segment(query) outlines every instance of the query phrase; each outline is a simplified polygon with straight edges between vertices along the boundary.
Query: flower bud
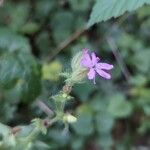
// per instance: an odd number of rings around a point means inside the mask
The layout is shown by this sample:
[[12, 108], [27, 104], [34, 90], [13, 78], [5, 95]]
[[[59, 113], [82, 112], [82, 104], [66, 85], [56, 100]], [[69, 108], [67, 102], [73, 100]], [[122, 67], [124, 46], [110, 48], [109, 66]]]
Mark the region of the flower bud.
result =
[[73, 123], [77, 121], [77, 118], [70, 114], [65, 114], [63, 118], [64, 121], [69, 123]]
[[88, 69], [82, 66], [81, 67], [82, 52], [78, 52], [73, 58], [71, 62], [71, 64], [72, 72], [70, 76], [66, 81], [69, 85], [74, 85], [76, 83], [81, 83], [84, 78], [86, 77], [88, 70]]
[[77, 53], [72, 59], [71, 63], [71, 67], [73, 71], [77, 70], [77, 69], [82, 66], [80, 64], [82, 56], [82, 52], [81, 51]]

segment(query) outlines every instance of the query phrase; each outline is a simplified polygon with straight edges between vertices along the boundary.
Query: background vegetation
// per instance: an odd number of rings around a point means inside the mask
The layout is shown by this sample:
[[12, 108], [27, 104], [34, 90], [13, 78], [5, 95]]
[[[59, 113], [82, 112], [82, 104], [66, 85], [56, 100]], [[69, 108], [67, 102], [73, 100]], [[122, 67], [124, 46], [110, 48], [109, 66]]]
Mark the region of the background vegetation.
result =
[[[29, 124], [32, 119], [38, 117], [44, 118], [46, 115], [37, 105], [37, 100], [41, 100], [51, 108], [52, 106], [52, 100], [48, 98], [59, 91], [64, 83], [63, 78], [59, 76], [60, 73], [70, 69], [70, 61], [76, 52], [80, 51], [85, 47], [95, 51], [103, 60], [115, 65], [112, 74], [112, 80], [107, 81], [100, 78], [96, 79], [96, 86], [88, 81], [82, 84], [76, 85], [73, 89], [72, 94], [75, 98], [68, 103], [65, 108], [65, 112], [73, 112], [77, 118], [77, 122], [69, 126], [69, 130], [64, 129], [64, 127], [61, 123], [57, 123], [50, 127], [46, 136], [40, 135], [34, 144], [33, 149], [47, 150], [45, 149], [78, 150], [148, 150], [150, 145], [149, 135], [150, 127], [150, 122], [149, 118], [150, 112], [150, 6], [145, 5], [136, 11], [127, 13], [116, 19], [110, 17], [114, 16], [117, 17], [127, 10], [133, 10], [144, 4], [144, 0], [140, 3], [136, 3], [132, 9], [121, 0], [122, 3], [113, 5], [107, 0], [102, 5], [103, 9], [99, 9], [99, 5], [102, 4], [102, 0], [97, 1], [93, 9], [90, 20], [89, 18], [94, 2], [93, 0], [25, 0], [10, 0], [4, 2], [0, 9], [0, 107], [0, 123], [0, 127], [1, 139], [7, 130], [3, 124], [6, 124], [12, 127]], [[12, 138], [7, 138], [7, 142], [13, 142]], [[92, 24], [105, 20], [97, 25]], [[27, 127], [24, 132], [26, 133], [30, 128]], [[91, 27], [87, 29], [86, 22]], [[124, 9], [120, 7], [123, 3]], [[110, 18], [108, 21], [104, 21]]]

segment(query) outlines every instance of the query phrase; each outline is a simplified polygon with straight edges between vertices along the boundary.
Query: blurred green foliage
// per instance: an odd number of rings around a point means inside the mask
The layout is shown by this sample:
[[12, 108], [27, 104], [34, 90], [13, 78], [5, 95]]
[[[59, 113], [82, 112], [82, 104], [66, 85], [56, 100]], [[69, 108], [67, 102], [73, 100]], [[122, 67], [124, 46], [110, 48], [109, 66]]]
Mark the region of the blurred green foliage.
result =
[[[108, 21], [94, 26], [77, 39], [54, 58], [47, 62], [47, 58], [52, 56], [63, 41], [71, 38], [73, 33], [81, 29], [86, 24], [92, 9], [93, 0], [57, 0], [38, 0], [34, 1], [26, 0], [4, 1], [3, 6], [0, 6], [0, 96], [0, 121], [11, 126], [16, 126], [19, 124], [28, 123], [35, 117], [45, 117], [45, 114], [39, 108], [35, 106], [36, 99], [41, 99], [51, 107], [53, 102], [49, 98], [52, 94], [56, 94], [64, 84], [61, 77], [58, 74], [62, 71], [69, 70], [70, 67], [69, 62], [75, 53], [85, 47], [88, 47], [95, 50], [102, 60], [107, 60], [115, 65], [112, 75], [112, 80], [108, 81], [101, 79], [96, 79], [96, 86], [88, 81], [82, 84], [77, 85], [73, 88], [72, 95], [76, 98], [68, 102], [65, 109], [66, 112], [73, 111], [78, 118], [77, 122], [71, 125], [68, 130], [60, 123], [54, 124], [47, 132], [47, 136], [40, 135], [39, 140], [33, 143], [33, 149], [38, 149], [42, 150], [53, 149], [90, 150], [108, 150], [112, 149], [119, 150], [127, 150], [138, 149], [142, 146], [148, 149], [148, 143], [150, 128], [149, 118], [150, 112], [150, 23], [150, 6], [145, 6], [131, 14], [127, 14], [117, 19]], [[0, 137], [10, 129], [0, 123]], [[113, 49], [105, 39], [112, 39], [115, 46]], [[129, 74], [126, 79], [124, 73], [126, 72], [124, 64], [127, 66]], [[12, 136], [9, 143], [15, 142]], [[29, 131], [30, 127], [23, 127], [24, 129]], [[116, 59], [116, 53], [120, 60]], [[32, 143], [28, 143], [30, 147]]]

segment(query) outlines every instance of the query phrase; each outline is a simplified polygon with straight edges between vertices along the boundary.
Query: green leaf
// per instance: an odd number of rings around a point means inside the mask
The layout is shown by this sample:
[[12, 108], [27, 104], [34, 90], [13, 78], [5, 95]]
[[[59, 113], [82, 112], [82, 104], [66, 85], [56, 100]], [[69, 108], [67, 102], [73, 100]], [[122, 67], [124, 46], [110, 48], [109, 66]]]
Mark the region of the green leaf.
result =
[[10, 16], [11, 21], [9, 25], [11, 29], [15, 30], [16, 31], [26, 22], [30, 11], [30, 5], [29, 7], [28, 3], [21, 3], [18, 5], [14, 5], [13, 8], [11, 4], [10, 10], [12, 7], [12, 10], [10, 12], [11, 15]]
[[41, 141], [36, 141], [33, 146], [33, 149], [39, 150], [43, 149], [41, 150], [46, 150], [50, 149], [50, 146], [47, 144]]
[[107, 150], [111, 150], [111, 148], [114, 143], [113, 142], [113, 138], [112, 140], [111, 134], [105, 134], [103, 135], [98, 137], [97, 142], [100, 148], [100, 149]]
[[96, 128], [98, 132], [98, 136], [99, 136], [97, 140], [98, 145], [103, 149], [106, 150], [110, 149], [111, 145], [112, 147], [113, 141], [111, 134], [114, 123], [114, 120], [111, 115], [106, 112], [101, 112], [97, 114], [95, 120], [96, 118]]
[[80, 100], [83, 101], [87, 101], [88, 99], [88, 97], [93, 91], [94, 90], [93, 87], [92, 87], [90, 82], [86, 82], [86, 83], [78, 85], [75, 85], [75, 86], [73, 90], [76, 94], [78, 97], [79, 95]]
[[51, 48], [50, 49], [51, 45], [51, 40], [48, 39], [50, 39], [50, 35], [48, 31], [43, 31], [37, 35], [35, 39], [36, 39], [35, 43], [36, 41], [36, 45], [41, 53], [41, 54], [45, 54], [46, 55], [50, 52]]
[[[9, 2], [5, 2], [7, 3], [5, 4], [3, 9], [1, 13], [0, 11], [0, 15], [2, 12], [3, 16], [2, 17], [4, 18], [2, 23], [4, 24], [4, 23], [10, 28], [14, 31], [18, 31], [27, 20], [29, 16], [31, 6], [30, 8], [30, 4], [25, 1], [26, 2], [18, 2], [16, 6], [16, 3], [15, 3], [8, 1]], [[6, 22], [5, 18], [9, 18]]]
[[88, 114], [79, 114], [81, 115], [77, 118], [77, 122], [73, 124], [72, 125], [73, 128], [77, 134], [83, 136], [87, 136], [93, 133], [94, 129], [93, 124], [92, 115]]
[[144, 113], [148, 116], [150, 116], [150, 105], [146, 104], [148, 105], [146, 105], [143, 107]]
[[13, 117], [14, 119], [14, 113], [16, 110], [17, 106], [13, 105], [12, 106], [12, 101], [11, 103], [5, 100], [5, 101], [0, 102], [0, 105], [3, 106], [0, 110], [0, 120], [4, 120], [2, 121], [5, 122], [10, 121]]
[[0, 55], [5, 52], [11, 52], [18, 51], [18, 50], [22, 52], [29, 53], [30, 53], [31, 48], [28, 41], [25, 37], [18, 35], [13, 32], [12, 33], [9, 29], [5, 28], [2, 28], [1, 26], [0, 31]]
[[124, 99], [126, 98], [122, 97], [124, 96], [120, 94], [116, 94], [116, 95], [111, 98], [113, 99], [110, 99], [110, 102], [108, 106], [108, 111], [113, 117], [118, 118], [122, 118], [126, 117], [130, 115], [132, 111], [132, 106], [130, 102]]
[[0, 74], [0, 81], [1, 85], [0, 86], [6, 88], [10, 88], [14, 86], [19, 78], [19, 75], [20, 77], [22, 73], [20, 72], [22, 72], [21, 65], [20, 67], [19, 63], [16, 58], [11, 55], [11, 54], [6, 53], [6, 54], [1, 56], [0, 59], [0, 65], [1, 69]]
[[30, 47], [28, 42], [26, 38], [18, 35], [10, 31], [5, 28], [1, 28], [0, 31], [0, 87], [4, 90], [9, 90], [14, 89], [14, 92], [9, 91], [10, 97], [11, 99], [11, 94], [13, 95], [16, 89], [18, 97], [18, 98], [16, 96], [16, 99], [23, 99], [21, 100], [28, 101], [33, 100], [39, 95], [41, 88], [41, 68], [39, 64], [35, 58], [34, 58], [30, 52]]
[[149, 16], [150, 14], [150, 6], [144, 6], [146, 7], [142, 7], [142, 8], [138, 10], [137, 14], [139, 19], [142, 19]]
[[87, 2], [87, 0], [69, 0], [69, 2], [73, 10], [78, 11], [85, 11], [90, 7], [91, 1]]
[[65, 130], [61, 129], [51, 129], [48, 134], [48, 135], [51, 140], [56, 142], [60, 144], [57, 144], [57, 148], [60, 149], [60, 147], [65, 145], [69, 142], [70, 138], [70, 135], [68, 131], [67, 132], [67, 128], [66, 130], [64, 129]]
[[76, 150], [83, 149], [84, 142], [84, 138], [80, 137], [76, 137], [76, 136], [72, 138], [71, 142], [71, 146], [72, 150]]
[[38, 31], [40, 27], [39, 24], [38, 24], [34, 22], [28, 22], [27, 24], [23, 25], [21, 29], [20, 30], [21, 33], [26, 34], [32, 34]]
[[147, 81], [147, 78], [144, 76], [139, 74], [130, 78], [130, 83], [135, 86], [142, 86], [146, 85]]
[[26, 101], [33, 100], [39, 94], [41, 86], [40, 77], [41, 76], [39, 70], [40, 72], [40, 68], [39, 63], [38, 65], [36, 61], [31, 55], [27, 54], [21, 53], [14, 55], [7, 53], [6, 54], [1, 56], [0, 59], [0, 65], [1, 69], [0, 74], [0, 86], [5, 89], [12, 89], [16, 87], [17, 86], [19, 86], [19, 90], [21, 94], [21, 96], [20, 98]]
[[139, 71], [141, 71], [143, 73], [149, 73], [150, 67], [150, 58], [149, 60], [150, 56], [150, 49], [148, 48], [149, 49], [145, 49], [139, 52], [135, 53], [134, 57], [133, 58], [134, 63], [135, 62], [139, 62], [135, 64], [135, 65]]
[[0, 133], [2, 136], [2, 138], [0, 142], [0, 149], [7, 150], [11, 149], [12, 150], [21, 150], [19, 149], [28, 150], [32, 150], [34, 145], [38, 144], [39, 148], [44, 148], [44, 149], [48, 148], [48, 145], [47, 145], [42, 142], [38, 142], [40, 141], [35, 142], [35, 138], [42, 132], [44, 134], [46, 134], [46, 127], [44, 125], [42, 120], [40, 119], [34, 119], [32, 122], [32, 124], [25, 126], [19, 126], [17, 127], [21, 129], [14, 135], [15, 134], [11, 134], [12, 130], [11, 128], [7, 126], [0, 123]]
[[127, 0], [129, 1], [125, 0], [97, 0], [94, 6], [88, 23], [88, 27], [89, 27], [96, 23], [103, 21], [105, 21], [113, 17], [115, 18], [123, 14], [127, 11], [130, 11], [128, 12], [135, 10], [145, 4], [150, 4], [150, 0]]
[[150, 122], [148, 118], [144, 118], [146, 119], [142, 119], [140, 126], [138, 130], [139, 133], [144, 134], [150, 131]]
[[[69, 37], [73, 31], [74, 18], [73, 13], [72, 13], [68, 11], [63, 11], [58, 13], [57, 13], [53, 16], [51, 24], [53, 31], [53, 36], [55, 40], [55, 41], [57, 44], [63, 41], [65, 41], [63, 40], [69, 38]], [[64, 20], [68, 20], [66, 21], [64, 23]], [[63, 21], [63, 25], [62, 23]]]
[[98, 111], [103, 112], [105, 112], [108, 104], [108, 102], [103, 96], [103, 95], [98, 94], [92, 98], [92, 101], [91, 99], [89, 103], [91, 104], [89, 104], [93, 111], [100, 112]]
[[111, 115], [105, 112], [101, 112], [97, 114], [96, 117], [96, 125], [97, 131], [98, 131], [100, 135], [102, 135], [110, 133], [114, 124], [114, 120]]
[[37, 0], [35, 4], [35, 9], [36, 15], [35, 13], [36, 18], [37, 18], [42, 21], [45, 19], [46, 19], [47, 16], [49, 16], [51, 10], [55, 9], [56, 6], [54, 5], [57, 4], [55, 0], [44, 0], [40, 1], [42, 0]]
[[35, 99], [40, 93], [41, 89], [41, 67], [40, 65], [35, 58], [31, 55], [26, 55], [22, 53], [18, 56], [18, 60], [22, 66], [23, 73], [21, 77], [20, 75], [21, 80], [22, 90], [22, 98], [24, 101], [28, 101], [32, 100], [31, 101]]

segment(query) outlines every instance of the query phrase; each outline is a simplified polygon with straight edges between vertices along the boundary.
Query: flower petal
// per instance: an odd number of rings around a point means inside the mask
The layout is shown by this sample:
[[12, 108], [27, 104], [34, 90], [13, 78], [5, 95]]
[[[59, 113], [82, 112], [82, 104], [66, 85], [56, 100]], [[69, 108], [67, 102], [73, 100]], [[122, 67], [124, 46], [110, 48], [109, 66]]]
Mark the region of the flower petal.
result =
[[97, 63], [96, 68], [98, 69], [111, 70], [113, 67], [113, 65], [106, 63]]
[[93, 66], [95, 66], [100, 59], [99, 56], [98, 58], [94, 52], [91, 54]]
[[88, 73], [87, 76], [88, 74], [88, 79], [91, 80], [95, 78], [96, 73], [94, 69], [95, 68], [91, 68]]
[[92, 62], [93, 66], [97, 63], [97, 58], [95, 53], [94, 52], [91, 54], [92, 58]]
[[88, 53], [89, 51], [89, 49], [87, 48], [83, 48], [83, 53]]
[[83, 56], [81, 60], [81, 65], [85, 67], [90, 68], [92, 67], [92, 61], [88, 52], [88, 49], [83, 49]]
[[111, 75], [104, 71], [100, 69], [97, 69], [96, 67], [96, 72], [102, 77], [106, 79], [110, 79], [111, 77]]
[[96, 84], [95, 79], [96, 73], [94, 69], [95, 68], [91, 68], [87, 75], [88, 75], [88, 79], [91, 80], [93, 79], [93, 83]]

